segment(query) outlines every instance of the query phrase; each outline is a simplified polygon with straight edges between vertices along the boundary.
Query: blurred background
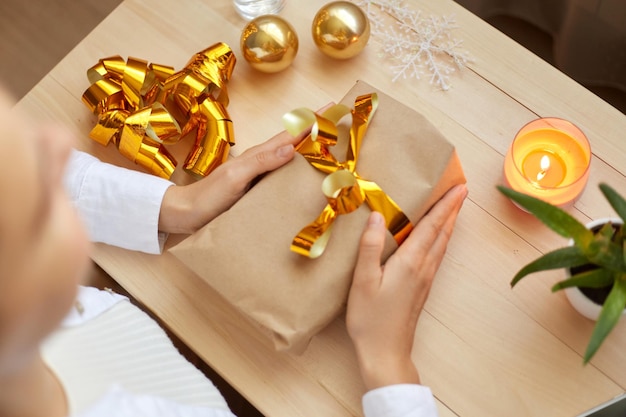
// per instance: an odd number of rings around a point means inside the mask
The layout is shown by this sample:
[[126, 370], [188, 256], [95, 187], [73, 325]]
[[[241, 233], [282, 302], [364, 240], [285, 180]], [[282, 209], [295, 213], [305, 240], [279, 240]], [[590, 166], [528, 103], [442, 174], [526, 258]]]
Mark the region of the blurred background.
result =
[[123, 0], [0, 0], [0, 82], [18, 99], [24, 95], [64, 57], [83, 38]]
[[[621, 0], [482, 0], [455, 0], [460, 4], [570, 76], [626, 114], [626, 1]], [[0, 0], [0, 81], [18, 99], [25, 94], [46, 74], [85, 36], [123, 0]]]
[[626, 114], [626, 1], [621, 0], [454, 0], [458, 3], [509, 36], [601, 97]]

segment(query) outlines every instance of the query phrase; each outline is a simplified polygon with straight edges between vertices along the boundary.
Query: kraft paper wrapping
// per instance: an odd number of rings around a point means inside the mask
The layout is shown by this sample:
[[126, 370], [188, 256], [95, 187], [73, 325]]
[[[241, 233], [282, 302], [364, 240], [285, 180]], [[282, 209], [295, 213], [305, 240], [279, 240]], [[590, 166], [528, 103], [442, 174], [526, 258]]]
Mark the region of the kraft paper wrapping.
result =
[[[315, 169], [300, 155], [296, 154], [295, 159], [285, 166], [267, 175], [229, 210], [170, 250], [173, 254], [270, 335], [277, 350], [303, 351], [312, 337], [344, 310], [356, 260], [359, 240], [370, 212], [366, 204], [335, 220], [331, 237], [323, 255], [316, 259], [310, 259], [289, 250], [292, 240], [301, 229], [315, 219], [327, 203], [320, 187], [325, 175]], [[446, 191], [457, 184], [466, 182], [455, 148], [424, 117], [360, 80], [341, 101], [351, 109], [357, 96], [377, 92], [379, 105], [365, 136], [356, 168], [361, 177], [374, 181], [396, 202], [414, 225]], [[343, 162], [347, 144], [339, 142], [332, 150], [336, 158]], [[384, 254], [385, 260], [398, 247], [389, 233]]]

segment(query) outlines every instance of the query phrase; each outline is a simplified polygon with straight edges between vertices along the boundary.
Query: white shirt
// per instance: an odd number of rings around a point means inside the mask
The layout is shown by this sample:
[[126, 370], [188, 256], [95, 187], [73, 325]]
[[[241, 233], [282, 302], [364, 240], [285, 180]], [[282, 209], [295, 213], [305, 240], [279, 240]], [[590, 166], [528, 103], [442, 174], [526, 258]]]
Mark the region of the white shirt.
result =
[[[80, 212], [92, 240], [133, 250], [156, 254], [161, 252], [166, 235], [158, 233], [158, 222], [161, 203], [166, 190], [172, 183], [164, 179], [104, 163], [87, 154], [75, 151], [70, 158], [65, 182], [69, 194]], [[370, 391], [363, 396], [363, 409], [366, 417], [433, 417], [438, 415], [433, 396], [429, 388], [421, 385], [403, 384], [385, 387]], [[114, 388], [97, 403], [102, 412], [88, 416], [112, 415], [110, 410], [117, 410], [125, 404], [143, 404], [145, 415], [156, 416], [150, 407], [160, 407], [169, 401], [152, 398], [145, 404], [133, 395], [118, 388]], [[190, 409], [178, 414], [168, 414], [174, 416], [222, 416], [218, 414], [196, 414]], [[132, 415], [141, 416], [135, 409]]]
[[154, 417], [185, 416], [234, 417], [217, 388], [197, 369], [181, 355], [161, 327], [143, 311], [129, 302], [127, 298], [111, 292], [80, 286], [77, 299], [78, 307], [71, 310], [59, 329], [42, 344], [41, 353], [45, 362], [58, 378], [65, 392], [70, 416], [79, 417], [128, 417], [147, 416]]
[[166, 235], [158, 233], [158, 222], [161, 204], [166, 190], [173, 183], [158, 177], [100, 162], [97, 158], [85, 153], [74, 151], [68, 162], [65, 178], [65, 185], [70, 198], [76, 205], [92, 241], [101, 242], [131, 250], [136, 250], [153, 254], [161, 253]]

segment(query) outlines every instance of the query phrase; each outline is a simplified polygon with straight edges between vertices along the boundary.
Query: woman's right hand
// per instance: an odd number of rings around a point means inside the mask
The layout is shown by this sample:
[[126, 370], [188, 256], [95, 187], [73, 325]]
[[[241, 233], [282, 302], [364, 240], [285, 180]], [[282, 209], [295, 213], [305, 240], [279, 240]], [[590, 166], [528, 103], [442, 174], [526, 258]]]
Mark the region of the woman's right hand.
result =
[[375, 212], [371, 214], [360, 242], [359, 254], [349, 295], [347, 311], [347, 328], [355, 347], [363, 380], [368, 390], [394, 384], [409, 383], [420, 383], [419, 375], [411, 357], [417, 321], [428, 296], [432, 282], [445, 253], [458, 213], [467, 194], [466, 185], [457, 185], [447, 192], [417, 224], [407, 239], [387, 261], [383, 267], [380, 262], [387, 231], [382, 215]]

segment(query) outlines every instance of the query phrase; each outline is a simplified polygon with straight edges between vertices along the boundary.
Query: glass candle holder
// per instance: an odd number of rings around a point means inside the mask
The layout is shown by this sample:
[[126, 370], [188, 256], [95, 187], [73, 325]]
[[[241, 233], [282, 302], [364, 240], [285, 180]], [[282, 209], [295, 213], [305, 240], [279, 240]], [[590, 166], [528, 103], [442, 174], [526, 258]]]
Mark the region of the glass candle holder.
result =
[[283, 8], [285, 4], [285, 0], [233, 0], [234, 7], [240, 16], [247, 20], [251, 20], [262, 15], [271, 14], [278, 14]]
[[557, 118], [540, 118], [525, 125], [516, 135], [507, 153], [504, 163], [504, 179], [507, 186], [517, 191], [536, 197], [556, 206], [564, 207], [573, 204], [583, 190], [587, 182], [591, 158], [591, 151], [589, 143], [583, 132], [569, 121]]

